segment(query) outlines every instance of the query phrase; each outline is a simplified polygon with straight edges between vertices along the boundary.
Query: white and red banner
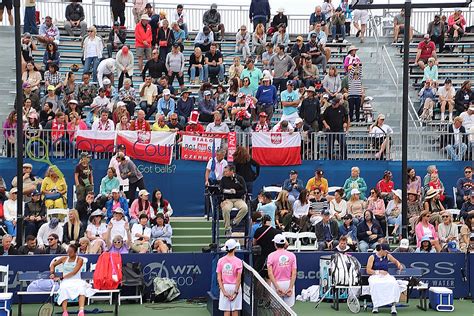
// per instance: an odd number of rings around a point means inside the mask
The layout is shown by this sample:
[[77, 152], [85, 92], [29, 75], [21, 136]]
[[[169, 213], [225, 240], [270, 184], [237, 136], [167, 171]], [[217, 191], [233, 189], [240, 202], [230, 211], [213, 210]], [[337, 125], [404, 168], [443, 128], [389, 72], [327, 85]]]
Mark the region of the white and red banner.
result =
[[212, 152], [213, 142], [215, 142], [215, 151], [219, 150], [224, 145], [223, 140], [227, 139], [228, 159], [231, 158], [236, 148], [236, 136], [235, 132], [227, 133], [202, 133], [200, 134], [190, 133], [182, 132], [181, 155], [181, 159], [186, 160], [203, 161], [208, 162], [212, 157]]
[[276, 133], [268, 132], [267, 133], [261, 132], [254, 132], [252, 135], [252, 158], [262, 166], [279, 166], [298, 165], [302, 163], [300, 151], [301, 143], [301, 137], [300, 133], [288, 133], [274, 132]]
[[116, 145], [125, 145], [126, 149], [126, 155], [132, 158], [159, 164], [167, 165], [171, 164], [176, 134], [175, 132], [153, 132], [131, 131], [117, 131]]
[[77, 149], [90, 152], [113, 152], [116, 135], [116, 131], [103, 131], [81, 130], [76, 131], [76, 145]]

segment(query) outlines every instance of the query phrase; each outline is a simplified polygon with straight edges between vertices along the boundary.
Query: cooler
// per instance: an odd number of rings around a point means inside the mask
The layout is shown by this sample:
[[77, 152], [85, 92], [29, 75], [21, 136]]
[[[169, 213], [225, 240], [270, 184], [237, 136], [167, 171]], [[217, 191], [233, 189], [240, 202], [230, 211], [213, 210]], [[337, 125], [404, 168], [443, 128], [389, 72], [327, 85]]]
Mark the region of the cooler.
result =
[[0, 293], [0, 316], [8, 316], [11, 314], [11, 310], [12, 298], [13, 293]]
[[454, 311], [453, 300], [453, 294], [452, 290], [445, 287], [429, 287], [429, 303], [431, 308], [437, 311], [441, 311], [448, 312]]

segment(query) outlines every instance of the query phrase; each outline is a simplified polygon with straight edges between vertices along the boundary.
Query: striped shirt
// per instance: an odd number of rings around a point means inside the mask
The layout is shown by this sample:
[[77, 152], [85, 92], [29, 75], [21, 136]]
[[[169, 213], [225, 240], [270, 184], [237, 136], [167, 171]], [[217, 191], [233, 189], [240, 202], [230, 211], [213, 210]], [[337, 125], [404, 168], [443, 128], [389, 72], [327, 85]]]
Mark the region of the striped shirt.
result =
[[362, 67], [360, 66], [358, 67], [359, 71], [358, 75], [355, 74], [356, 67], [352, 67], [348, 75], [348, 95], [361, 96], [362, 94], [362, 80], [361, 82], [362, 74]]

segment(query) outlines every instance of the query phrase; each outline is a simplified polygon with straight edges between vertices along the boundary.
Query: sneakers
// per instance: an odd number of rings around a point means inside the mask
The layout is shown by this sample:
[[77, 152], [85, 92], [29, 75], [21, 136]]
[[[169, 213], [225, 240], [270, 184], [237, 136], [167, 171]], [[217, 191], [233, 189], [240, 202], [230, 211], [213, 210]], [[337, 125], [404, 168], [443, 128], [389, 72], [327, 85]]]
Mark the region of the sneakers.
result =
[[356, 34], [356, 37], [359, 37], [361, 33], [361, 32], [359, 29]]
[[231, 237], [232, 235], [232, 230], [231, 228], [227, 228], [226, 230], [225, 228], [225, 236], [227, 237]]
[[332, 43], [337, 43], [337, 41], [338, 40], [334, 39], [333, 38]]
[[344, 44], [347, 44], [348, 42], [345, 38], [343, 41]]
[[[394, 305], [392, 305], [391, 310], [391, 315], [397, 315], [397, 313], [396, 306]], [[79, 314], [78, 316], [80, 316]]]
[[378, 312], [379, 312], [377, 307], [375, 307], [372, 309], [372, 313], [374, 314], [378, 314]]
[[69, 316], [68, 312], [66, 311], [65, 310], [62, 314], [62, 316]]

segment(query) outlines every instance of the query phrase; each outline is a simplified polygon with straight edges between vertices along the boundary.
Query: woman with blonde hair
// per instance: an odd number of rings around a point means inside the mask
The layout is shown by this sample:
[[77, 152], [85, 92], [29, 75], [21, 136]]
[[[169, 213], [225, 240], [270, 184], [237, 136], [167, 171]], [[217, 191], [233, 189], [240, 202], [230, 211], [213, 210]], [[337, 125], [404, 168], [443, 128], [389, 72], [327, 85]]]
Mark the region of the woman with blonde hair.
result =
[[333, 98], [341, 91], [342, 87], [342, 81], [339, 75], [335, 66], [330, 66], [329, 69], [328, 73], [324, 78], [322, 82], [322, 85], [326, 93], [330, 95], [330, 98]]
[[281, 190], [279, 193], [275, 202], [276, 207], [277, 207], [275, 216], [275, 220], [276, 226], [284, 231], [289, 231], [290, 225], [292, 220], [293, 212], [293, 208], [292, 204], [288, 200], [289, 193], [285, 190]]
[[77, 244], [80, 238], [84, 237], [85, 229], [80, 220], [78, 211], [74, 209], [71, 209], [68, 214], [68, 220], [63, 226], [63, 236], [62, 245], [66, 250], [68, 246], [72, 244]]
[[41, 192], [47, 209], [51, 209], [56, 208], [63, 209], [67, 207], [66, 192], [67, 194], [67, 185], [64, 178], [62, 174], [56, 166], [50, 166], [47, 171], [44, 179], [41, 186]]
[[263, 23], [259, 23], [256, 27], [254, 32], [252, 36], [252, 53], [256, 55], [258, 60], [259, 59], [260, 59], [263, 52], [265, 52], [266, 48], [265, 48], [267, 37]]
[[116, 131], [120, 131], [121, 130], [125, 131], [130, 130], [130, 126], [131, 124], [128, 115], [125, 115], [125, 114], [120, 117], [120, 121], [116, 124]]
[[353, 221], [356, 226], [363, 218], [364, 211], [366, 210], [366, 203], [365, 201], [360, 199], [360, 191], [357, 189], [352, 189], [351, 192], [351, 196], [348, 202], [347, 203], [347, 214], [351, 214], [353, 217]]
[[97, 36], [97, 31], [94, 25], [88, 28], [88, 36], [86, 36], [82, 44], [84, 55], [84, 64], [83, 73], [92, 73], [94, 82], [97, 82], [97, 69], [101, 59], [102, 59], [102, 52], [104, 48], [104, 44], [102, 38], [99, 36]]
[[87, 237], [83, 237], [79, 239], [78, 254], [96, 254], [92, 252], [91, 251], [91, 245], [89, 240]]

